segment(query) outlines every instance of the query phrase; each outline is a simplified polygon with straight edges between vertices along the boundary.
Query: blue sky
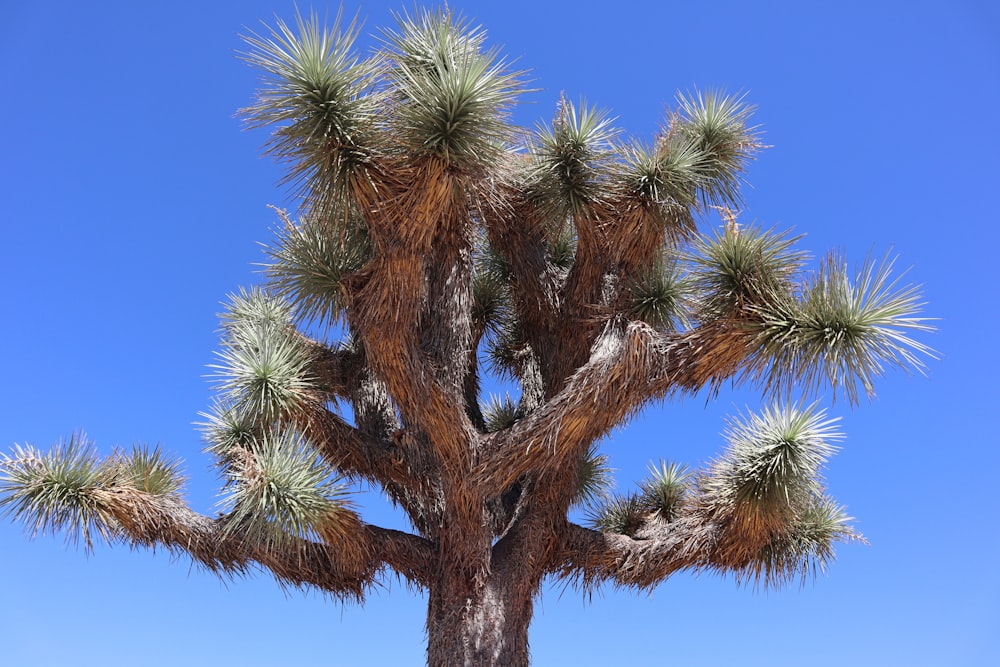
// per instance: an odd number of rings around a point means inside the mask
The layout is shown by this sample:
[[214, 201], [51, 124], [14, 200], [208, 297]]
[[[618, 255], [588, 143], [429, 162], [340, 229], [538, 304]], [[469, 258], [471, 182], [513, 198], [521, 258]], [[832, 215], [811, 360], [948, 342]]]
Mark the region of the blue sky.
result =
[[[515, 114], [524, 126], [549, 118], [560, 91], [611, 109], [624, 131], [650, 138], [677, 89], [717, 87], [747, 91], [771, 147], [750, 166], [743, 219], [808, 234], [802, 244], [816, 255], [838, 247], [857, 260], [892, 249], [924, 294], [941, 331], [924, 339], [941, 352], [924, 377], [893, 373], [880, 384], [875, 402], [831, 407], [849, 437], [826, 474], [831, 493], [848, 508], [872, 546], [843, 546], [830, 573], [805, 587], [761, 594], [714, 576], [676, 576], [648, 595], [605, 589], [588, 600], [575, 590], [550, 587], [537, 605], [531, 640], [535, 664], [785, 665], [981, 665], [1000, 661], [1000, 533], [995, 507], [1000, 458], [997, 430], [998, 316], [992, 279], [1000, 268], [997, 204], [1000, 146], [1000, 9], [988, 0], [957, 2], [596, 3], [511, 1], [451, 3], [487, 27], [492, 40], [532, 72], [534, 91]], [[242, 131], [232, 113], [251, 99], [258, 75], [236, 59], [240, 33], [275, 15], [293, 17], [292, 2], [5, 2], [0, 27], [3, 237], [0, 247], [0, 356], [9, 378], [0, 385], [0, 448], [26, 442], [46, 447], [82, 427], [106, 454], [117, 444], [156, 443], [185, 460], [190, 504], [213, 513], [218, 486], [193, 423], [210, 402], [206, 365], [212, 362], [220, 303], [230, 291], [259, 280], [254, 264], [276, 221], [266, 204], [289, 204], [279, 166], [258, 156], [264, 133]], [[315, 594], [283, 593], [267, 575], [225, 583], [165, 554], [99, 546], [91, 557], [49, 535], [26, 541], [22, 527], [0, 520], [0, 662], [11, 665], [242, 664], [423, 665], [424, 601], [391, 579], [362, 608], [332, 603]], [[654, 407], [617, 433], [606, 446], [623, 488], [642, 477], [648, 461], [664, 457], [699, 465], [720, 451], [724, 415], [761, 405], [754, 392], [738, 389]], [[394, 3], [356, 3], [369, 34], [389, 22]], [[374, 523], [397, 521], [375, 495], [364, 497], [366, 517]]]

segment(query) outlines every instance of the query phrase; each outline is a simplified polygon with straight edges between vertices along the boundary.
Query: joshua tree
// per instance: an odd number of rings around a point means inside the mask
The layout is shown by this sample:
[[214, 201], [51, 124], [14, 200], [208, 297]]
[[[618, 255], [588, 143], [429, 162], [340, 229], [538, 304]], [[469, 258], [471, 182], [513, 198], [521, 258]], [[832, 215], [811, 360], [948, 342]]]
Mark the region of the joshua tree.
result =
[[[525, 132], [508, 121], [523, 81], [494, 50], [484, 48], [485, 32], [444, 11], [401, 17], [371, 58], [353, 54], [357, 28], [339, 21], [327, 31], [314, 16], [248, 36], [246, 60], [265, 72], [265, 83], [244, 115], [250, 126], [274, 128], [267, 152], [286, 162], [302, 208], [281, 216], [264, 286], [233, 294], [222, 318], [223, 339], [217, 367], [218, 400], [205, 418], [204, 435], [226, 481], [228, 507], [215, 518], [194, 513], [181, 499], [178, 468], [159, 451], [140, 447], [101, 459], [77, 437], [46, 452], [20, 446], [2, 459], [0, 504], [35, 531], [63, 530], [89, 544], [95, 538], [180, 551], [222, 576], [263, 567], [282, 582], [361, 602], [370, 586], [391, 571], [428, 594], [428, 662], [432, 665], [526, 665], [533, 605], [545, 578], [647, 589], [680, 570], [716, 571], [768, 586], [806, 577], [829, 564], [835, 542], [859, 539], [843, 509], [825, 493], [820, 470], [839, 434], [823, 410], [790, 396], [829, 390], [856, 403], [888, 367], [919, 368], [927, 348], [908, 335], [929, 328], [918, 314], [919, 294], [890, 276], [892, 261], [867, 261], [850, 274], [842, 256], [831, 255], [809, 272], [793, 237], [736, 222], [742, 170], [761, 146], [744, 99], [714, 91], [682, 94], [651, 144], [620, 137], [602, 111], [563, 99], [550, 124]], [[596, 443], [652, 401], [714, 389], [727, 381], [757, 385], [774, 407], [730, 421], [726, 450], [702, 471], [662, 462], [632, 495], [607, 495], [608, 469]], [[351, 483], [375, 484], [407, 515], [410, 533], [366, 524], [350, 501]], [[507, 379], [516, 397], [481, 402], [480, 383], [486, 374]], [[695, 222], [711, 209], [722, 211], [724, 226], [700, 233]]]

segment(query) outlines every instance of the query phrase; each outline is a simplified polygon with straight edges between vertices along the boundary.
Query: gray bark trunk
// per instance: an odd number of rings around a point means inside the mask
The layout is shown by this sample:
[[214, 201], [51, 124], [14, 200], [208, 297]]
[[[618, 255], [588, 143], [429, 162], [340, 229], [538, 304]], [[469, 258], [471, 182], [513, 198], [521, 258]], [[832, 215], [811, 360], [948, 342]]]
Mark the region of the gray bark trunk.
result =
[[529, 663], [528, 630], [533, 612], [532, 596], [515, 582], [490, 576], [485, 583], [475, 585], [471, 582], [442, 580], [430, 589], [427, 627], [428, 635], [428, 667], [527, 667]]

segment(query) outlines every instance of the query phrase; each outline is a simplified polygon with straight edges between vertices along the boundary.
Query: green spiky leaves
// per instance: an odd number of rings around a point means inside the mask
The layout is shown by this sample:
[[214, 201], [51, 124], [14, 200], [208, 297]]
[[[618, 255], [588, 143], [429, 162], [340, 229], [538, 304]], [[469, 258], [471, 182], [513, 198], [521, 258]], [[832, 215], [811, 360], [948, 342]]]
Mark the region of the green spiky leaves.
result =
[[626, 535], [634, 535], [644, 524], [649, 514], [649, 510], [639, 493], [621, 496], [613, 496], [600, 506], [590, 512], [590, 523], [592, 527], [603, 532]]
[[109, 482], [113, 486], [122, 486], [151, 495], [173, 495], [179, 493], [184, 481], [178, 462], [168, 460], [158, 446], [153, 448], [136, 445], [129, 454], [118, 453], [109, 460], [105, 467], [110, 476]]
[[683, 278], [677, 266], [663, 258], [653, 266], [628, 283], [627, 287], [629, 311], [632, 317], [658, 328], [671, 329], [688, 325], [689, 289], [687, 281]]
[[655, 466], [651, 465], [649, 471], [650, 475], [641, 485], [644, 504], [654, 512], [659, 519], [670, 522], [677, 518], [689, 489], [692, 479], [691, 473], [686, 466], [661, 460], [659, 464]]
[[235, 407], [243, 416], [269, 423], [308, 413], [321, 400], [312, 371], [309, 351], [291, 324], [290, 306], [285, 302], [256, 288], [233, 296], [223, 319], [225, 337], [222, 350], [218, 354], [221, 362], [215, 365], [218, 388], [223, 392], [227, 404]]
[[805, 507], [784, 534], [776, 537], [762, 547], [750, 567], [736, 575], [740, 580], [752, 581], [757, 585], [774, 588], [798, 579], [803, 584], [825, 571], [835, 558], [834, 545], [839, 542], [866, 542], [850, 525], [851, 517], [847, 515], [845, 508], [826, 496], [814, 496], [811, 503]]
[[597, 443], [593, 443], [588, 449], [579, 467], [577, 491], [572, 500], [572, 505], [578, 507], [597, 507], [608, 495], [609, 490], [613, 484], [613, 471], [609, 463], [608, 457], [600, 453]]
[[485, 423], [486, 431], [491, 433], [503, 430], [513, 425], [519, 419], [518, 410], [518, 405], [510, 396], [505, 394], [502, 398], [498, 396], [492, 396], [485, 406], [482, 409], [483, 418]]
[[[692, 475], [685, 465], [661, 461], [658, 465], [650, 465], [648, 477], [640, 485], [640, 492], [623, 495], [594, 495], [594, 502], [590, 503], [590, 522], [593, 527], [604, 532], [633, 535], [649, 522], [672, 522], [678, 517], [690, 491]], [[600, 457], [603, 470], [603, 489], [610, 485], [610, 472], [604, 457]]]
[[5, 455], [0, 463], [0, 505], [6, 513], [22, 521], [34, 535], [64, 531], [68, 541], [75, 543], [82, 541], [86, 548], [91, 548], [94, 531], [103, 539], [111, 539], [114, 521], [93, 491], [100, 488], [106, 477], [90, 443], [82, 436], [75, 435], [44, 453], [30, 446], [16, 447], [12, 455]]
[[276, 294], [288, 301], [301, 319], [324, 326], [342, 322], [345, 305], [344, 279], [361, 268], [370, 257], [372, 250], [363, 222], [357, 214], [335, 212], [326, 217], [307, 216], [294, 223], [283, 211], [278, 211], [284, 224], [279, 232], [276, 245], [266, 249], [272, 261], [267, 267], [267, 273]]
[[393, 132], [410, 155], [434, 154], [458, 168], [470, 169], [495, 164], [505, 150], [504, 146], [514, 137], [507, 119], [509, 111], [521, 89], [517, 72], [510, 71], [496, 49], [484, 50], [485, 31], [448, 12], [420, 10], [413, 18], [405, 14], [398, 16], [398, 31], [386, 31], [387, 59], [393, 64], [389, 74], [390, 95], [397, 106], [391, 123]]
[[379, 106], [376, 96], [371, 94], [373, 69], [370, 62], [360, 61], [352, 52], [357, 33], [356, 21], [342, 27], [339, 13], [331, 30], [323, 27], [318, 16], [314, 12], [307, 18], [297, 14], [294, 27], [280, 20], [263, 35], [253, 33], [243, 38], [250, 48], [244, 59], [265, 74], [256, 102], [241, 112], [251, 127], [275, 126], [267, 152], [291, 164], [288, 180], [299, 184], [312, 211], [325, 211], [351, 189], [351, 181], [362, 178], [369, 162], [373, 138], [375, 113]]
[[536, 138], [530, 147], [532, 160], [530, 179], [532, 198], [548, 220], [561, 221], [568, 214], [581, 212], [594, 203], [607, 198], [610, 191], [607, 168], [612, 162], [614, 155], [611, 142], [616, 134], [606, 111], [582, 103], [578, 106], [563, 97], [550, 127], [540, 127]]
[[771, 307], [788, 302], [791, 298], [793, 276], [806, 256], [793, 248], [796, 238], [769, 230], [762, 230], [752, 227], [739, 228], [731, 216], [724, 230], [700, 237], [694, 242], [690, 259], [693, 267], [690, 276], [691, 286], [699, 296], [698, 313], [703, 321], [734, 317], [744, 317], [765, 306]]
[[114, 514], [114, 496], [123, 492], [137, 492], [151, 496], [172, 496], [177, 494], [183, 482], [177, 463], [166, 460], [159, 450], [135, 445], [130, 453], [118, 452], [104, 461], [99, 460], [92, 443], [81, 434], [73, 436], [44, 453], [30, 446], [16, 447], [12, 455], [4, 455], [0, 460], [0, 507], [7, 514], [23, 522], [32, 534], [64, 532], [68, 541], [75, 544], [81, 541], [86, 549], [92, 548], [95, 536], [109, 542], [122, 536], [122, 530]]
[[703, 205], [738, 206], [740, 199], [739, 187], [741, 174], [746, 163], [761, 146], [755, 127], [748, 125], [755, 107], [745, 103], [742, 95], [728, 95], [721, 91], [710, 90], [677, 95], [679, 118], [675, 125], [676, 131], [702, 154], [698, 166], [702, 174], [698, 184]]
[[744, 508], [751, 512], [774, 514], [787, 507], [792, 507], [801, 499], [817, 493], [821, 490], [819, 474], [822, 466], [835, 450], [830, 443], [843, 437], [835, 427], [836, 419], [827, 419], [824, 411], [811, 407], [800, 409], [792, 407], [771, 406], [760, 413], [730, 420], [726, 433], [728, 448], [722, 466], [715, 471], [712, 478], [720, 484], [719, 491], [734, 509]]
[[910, 337], [911, 332], [933, 331], [927, 319], [918, 316], [922, 305], [918, 289], [913, 286], [900, 284], [899, 278], [892, 276], [893, 261], [888, 258], [878, 263], [869, 258], [852, 278], [843, 257], [835, 254], [828, 257], [806, 285], [800, 300], [768, 311], [761, 326], [758, 364], [769, 364], [769, 388], [786, 390], [795, 382], [809, 390], [815, 390], [827, 383], [835, 393], [842, 389], [851, 403], [856, 403], [862, 391], [869, 396], [874, 395], [874, 381], [890, 367], [923, 370], [923, 356], [934, 356], [931, 349]]
[[254, 544], [263, 544], [271, 548], [281, 548], [289, 540], [318, 536], [329, 542], [340, 538], [346, 520], [355, 518], [346, 499], [347, 492], [335, 470], [328, 466], [308, 443], [294, 430], [286, 428], [266, 432], [250, 441], [245, 448], [232, 451], [228, 471], [230, 482], [224, 504], [230, 510], [226, 530]]
[[807, 572], [822, 570], [832, 557], [833, 542], [860, 539], [848, 523], [847, 515], [827, 497], [822, 478], [822, 467], [835, 450], [831, 442], [843, 437], [835, 426], [836, 421], [815, 407], [775, 406], [766, 408], [759, 414], [731, 420], [726, 433], [728, 449], [699, 482], [700, 499], [711, 516], [725, 527], [717, 559], [736, 572], [738, 577], [767, 585], [783, 582]]

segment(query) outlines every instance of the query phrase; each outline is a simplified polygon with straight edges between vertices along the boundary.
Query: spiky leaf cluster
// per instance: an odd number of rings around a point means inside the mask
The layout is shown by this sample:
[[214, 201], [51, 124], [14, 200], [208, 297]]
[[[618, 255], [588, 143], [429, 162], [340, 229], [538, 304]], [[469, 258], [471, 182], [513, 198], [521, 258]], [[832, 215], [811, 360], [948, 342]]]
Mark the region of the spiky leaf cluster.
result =
[[628, 283], [627, 288], [631, 316], [658, 328], [669, 329], [683, 327], [688, 324], [690, 290], [677, 264], [664, 258]]
[[640, 493], [639, 494], [614, 495], [598, 507], [592, 509], [589, 515], [590, 523], [594, 528], [603, 532], [625, 535], [633, 535], [643, 526], [650, 514], [650, 510]]
[[599, 448], [596, 443], [588, 448], [579, 467], [577, 491], [572, 500], [572, 506], [595, 508], [608, 496], [609, 489], [614, 485], [613, 470], [610, 465], [608, 457], [600, 452]]
[[616, 133], [607, 111], [582, 103], [578, 106], [568, 99], [563, 98], [550, 127], [540, 126], [529, 148], [532, 162], [529, 180], [529, 189], [537, 206], [546, 213], [546, 218], [558, 221], [568, 215], [582, 212], [589, 206], [606, 198], [609, 191], [608, 167], [613, 163], [614, 154], [611, 142]]
[[485, 32], [462, 18], [442, 11], [425, 12], [412, 16], [405, 14], [397, 16], [398, 30], [385, 30], [386, 57], [392, 65], [389, 75], [389, 89], [394, 111], [390, 122], [394, 136], [402, 143], [403, 150], [411, 156], [436, 155], [448, 163], [464, 169], [473, 169], [494, 164], [504, 152], [504, 145], [513, 138], [513, 131], [507, 120], [512, 101], [520, 89], [519, 74], [511, 71], [496, 49], [484, 49]]
[[294, 223], [284, 212], [279, 212], [284, 222], [275, 244], [266, 250], [272, 262], [267, 266], [267, 275], [276, 295], [293, 304], [296, 314], [302, 319], [325, 327], [341, 322], [345, 306], [343, 282], [347, 276], [359, 270], [370, 257], [372, 252], [364, 222], [357, 213], [333, 211], [328, 216], [308, 215]]
[[64, 532], [68, 541], [75, 543], [82, 541], [88, 550], [92, 545], [94, 533], [106, 540], [112, 539], [114, 520], [93, 492], [105, 483], [107, 475], [96, 456], [92, 444], [81, 433], [58, 444], [47, 452], [42, 452], [30, 446], [16, 446], [12, 455], [4, 455], [0, 463], [0, 506], [6, 514], [16, 516], [26, 525], [32, 534]]
[[250, 48], [243, 58], [265, 74], [255, 104], [241, 111], [251, 127], [272, 126], [276, 128], [266, 151], [291, 165], [287, 180], [297, 184], [313, 210], [326, 211], [330, 205], [337, 205], [350, 190], [352, 180], [363, 178], [370, 161], [379, 96], [372, 93], [374, 68], [372, 61], [363, 61], [352, 52], [359, 28], [355, 20], [344, 26], [339, 13], [331, 29], [324, 27], [317, 14], [311, 13], [307, 18], [297, 14], [294, 28], [279, 19], [262, 35], [252, 33], [244, 38]]
[[843, 437], [835, 427], [836, 419], [827, 418], [825, 412], [814, 405], [803, 408], [777, 404], [763, 409], [760, 413], [730, 420], [726, 430], [727, 449], [700, 482], [700, 491], [705, 497], [713, 515], [728, 523], [733, 534], [740, 535], [739, 549], [749, 548], [755, 541], [765, 545], [784, 535], [825, 492], [821, 472], [822, 466], [834, 451], [831, 442]]
[[472, 315], [473, 321], [478, 330], [493, 336], [501, 332], [505, 323], [513, 317], [511, 306], [511, 278], [510, 269], [503, 257], [498, 253], [483, 239], [479, 244], [473, 279], [473, 304]]
[[804, 253], [793, 248], [796, 238], [773, 231], [750, 227], [741, 228], [732, 222], [722, 230], [698, 237], [693, 244], [689, 257], [691, 264], [690, 285], [699, 296], [698, 315], [704, 321], [735, 317], [743, 317], [765, 306], [771, 309], [790, 300], [793, 289], [793, 278], [805, 258]]
[[801, 300], [768, 311], [760, 330], [760, 357], [768, 361], [771, 386], [786, 388], [795, 383], [813, 392], [826, 383], [836, 391], [842, 388], [851, 403], [856, 403], [861, 393], [873, 396], [875, 379], [891, 367], [923, 369], [923, 355], [934, 356], [929, 348], [911, 337], [908, 333], [932, 331], [927, 318], [917, 317], [921, 304], [917, 287], [900, 284], [900, 278], [892, 275], [893, 260], [887, 258], [880, 263], [868, 258], [853, 279], [842, 256], [834, 254], [827, 257], [806, 285]]
[[348, 506], [345, 497], [346, 489], [337, 474], [296, 431], [286, 428], [269, 431], [251, 441], [247, 447], [234, 456], [227, 472], [230, 479], [224, 504], [229, 511], [227, 529], [253, 542], [279, 548], [291, 539], [317, 535], [328, 540], [339, 539], [340, 523]]
[[853, 518], [849, 516], [844, 508], [827, 496], [813, 496], [810, 502], [799, 514], [787, 530], [764, 545], [748, 569], [737, 572], [738, 581], [752, 581], [756, 585], [775, 588], [798, 579], [803, 584], [826, 571], [835, 558], [834, 545], [839, 542], [865, 541], [850, 524]]
[[487, 404], [483, 407], [482, 412], [486, 427], [487, 432], [496, 432], [510, 427], [519, 419], [517, 402], [512, 400], [510, 396], [505, 394], [502, 398], [497, 396], [492, 396]]
[[104, 466], [110, 477], [106, 482], [112, 486], [122, 486], [153, 495], [169, 495], [178, 493], [184, 482], [178, 462], [168, 460], [159, 446], [151, 448], [140, 445], [134, 445], [129, 453], [121, 452], [111, 458]]
[[740, 177], [747, 161], [760, 146], [756, 128], [748, 124], [755, 108], [745, 103], [743, 95], [729, 95], [717, 90], [710, 90], [677, 95], [679, 118], [675, 125], [676, 131], [698, 149], [703, 158], [697, 163], [702, 176], [699, 180], [699, 188], [703, 205], [737, 206], [741, 199], [739, 191]]
[[641, 485], [643, 503], [650, 508], [661, 521], [671, 522], [678, 517], [686, 496], [690, 490], [692, 475], [686, 466], [677, 463], [662, 461], [657, 465], [650, 465], [649, 476]]
[[215, 364], [218, 389], [222, 392], [226, 404], [234, 406], [244, 415], [253, 415], [264, 424], [288, 418], [292, 415], [307, 413], [320, 401], [311, 368], [309, 351], [292, 325], [290, 308], [286, 302], [257, 288], [231, 296], [223, 322], [224, 337], [222, 350], [218, 354], [221, 363]]
[[33, 534], [63, 532], [70, 543], [82, 543], [86, 549], [91, 550], [95, 536], [108, 542], [122, 538], [122, 529], [113, 511], [111, 499], [115, 494], [136, 492], [149, 496], [176, 496], [184, 482], [177, 463], [167, 460], [159, 449], [135, 445], [129, 453], [119, 452], [103, 461], [98, 457], [92, 442], [82, 434], [76, 434], [44, 453], [31, 446], [16, 446], [12, 455], [0, 456], [0, 509], [22, 521]]

